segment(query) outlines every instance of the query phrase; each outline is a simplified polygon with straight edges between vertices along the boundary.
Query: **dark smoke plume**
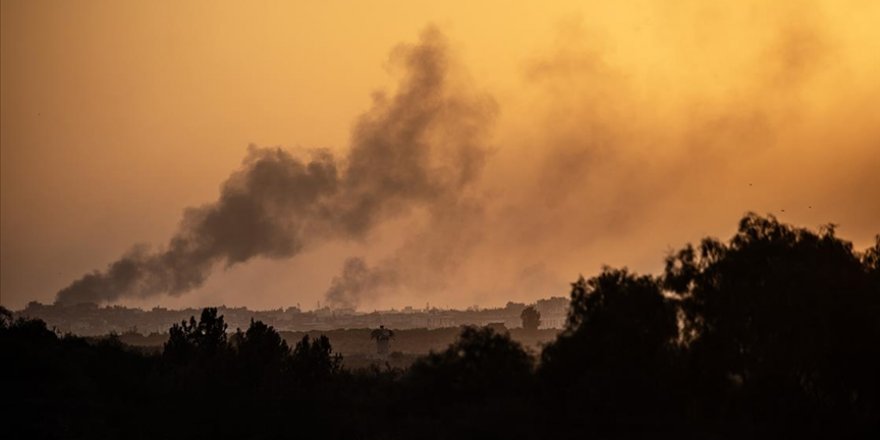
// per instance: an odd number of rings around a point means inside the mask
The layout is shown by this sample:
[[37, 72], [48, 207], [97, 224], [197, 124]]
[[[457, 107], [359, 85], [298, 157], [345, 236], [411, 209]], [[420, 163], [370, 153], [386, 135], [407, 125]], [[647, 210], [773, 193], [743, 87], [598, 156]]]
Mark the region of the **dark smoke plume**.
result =
[[330, 286], [325, 295], [325, 300], [331, 308], [340, 309], [355, 309], [362, 299], [374, 297], [381, 293], [382, 289], [394, 287], [397, 283], [398, 276], [391, 266], [386, 266], [374, 268], [368, 266], [362, 258], [353, 257], [346, 260], [341, 274], [333, 279]]
[[[436, 29], [428, 28], [417, 45], [399, 47], [392, 60], [402, 65], [405, 71], [394, 96], [377, 95], [371, 110], [360, 117], [353, 130], [349, 156], [337, 159], [328, 151], [315, 151], [307, 161], [281, 149], [250, 147], [241, 167], [224, 182], [217, 202], [186, 210], [178, 230], [164, 248], [153, 251], [139, 245], [104, 270], [89, 273], [57, 293], [56, 304], [105, 303], [124, 298], [183, 294], [202, 285], [217, 264], [228, 267], [258, 257], [275, 259], [293, 257], [307, 247], [336, 239], [361, 239], [382, 222], [417, 208], [449, 203], [479, 176], [488, 152], [483, 143], [486, 129], [497, 110], [490, 97], [465, 93], [451, 82], [446, 42]], [[352, 290], [350, 279], [360, 280], [364, 289], [390, 277], [358, 276], [369, 272], [362, 260], [350, 259], [346, 266], [348, 278], [334, 280], [335, 289]], [[345, 294], [340, 294], [339, 303], [346, 304]]]
[[466, 189], [452, 197], [436, 199], [426, 211], [426, 220], [423, 226], [407, 231], [404, 242], [389, 256], [369, 266], [363, 258], [350, 258], [346, 260], [340, 274], [334, 278], [330, 287], [325, 293], [325, 302], [329, 307], [339, 309], [355, 309], [361, 304], [389, 294], [407, 290], [426, 293], [439, 291], [448, 287], [453, 275], [469, 260], [475, 248], [482, 243], [489, 225], [484, 208], [487, 201], [481, 194], [471, 195]]

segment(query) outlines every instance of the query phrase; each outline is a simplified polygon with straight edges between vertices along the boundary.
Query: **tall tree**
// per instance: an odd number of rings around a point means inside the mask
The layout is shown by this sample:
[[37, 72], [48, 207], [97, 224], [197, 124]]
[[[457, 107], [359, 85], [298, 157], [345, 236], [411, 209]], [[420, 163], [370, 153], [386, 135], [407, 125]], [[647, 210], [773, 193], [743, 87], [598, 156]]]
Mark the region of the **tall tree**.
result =
[[169, 338], [164, 347], [163, 356], [174, 362], [187, 362], [194, 358], [203, 359], [210, 358], [224, 353], [227, 348], [227, 326], [222, 315], [218, 316], [217, 308], [204, 308], [197, 323], [194, 316], [188, 321], [183, 321], [179, 324], [174, 324], [169, 330]]
[[782, 223], [772, 216], [764, 217], [750, 213], [741, 220], [736, 234], [727, 243], [707, 238], [696, 248], [688, 246], [667, 258], [664, 285], [682, 298], [685, 332], [695, 364], [694, 374], [702, 377], [701, 390], [741, 390], [738, 395], [750, 395], [756, 411], [771, 417], [812, 414], [821, 407], [856, 413], [876, 415], [877, 401], [877, 373], [880, 369], [879, 331], [880, 291], [871, 281], [875, 250], [859, 256], [851, 244], [836, 237], [834, 225], [829, 225], [816, 232]]
[[[650, 276], [638, 276], [625, 269], [605, 268], [598, 276], [588, 279], [581, 278], [572, 285], [571, 302], [566, 327], [556, 340], [543, 349], [539, 374], [552, 397], [549, 403], [572, 423], [600, 431], [618, 429], [620, 424], [638, 423], [667, 424], [675, 422], [678, 409], [675, 367], [678, 334], [675, 304], [664, 296], [656, 279]], [[583, 413], [590, 414], [592, 419], [584, 419]]]
[[333, 354], [332, 345], [326, 335], [322, 335], [312, 340], [307, 334], [294, 347], [291, 359], [291, 366], [295, 378], [303, 383], [312, 383], [325, 380], [340, 372], [342, 367], [342, 357], [338, 354]]
[[234, 349], [242, 374], [247, 378], [253, 381], [270, 381], [279, 377], [292, 352], [286, 342], [274, 328], [262, 322], [251, 319], [248, 329], [243, 332], [239, 329], [233, 336], [230, 342]]

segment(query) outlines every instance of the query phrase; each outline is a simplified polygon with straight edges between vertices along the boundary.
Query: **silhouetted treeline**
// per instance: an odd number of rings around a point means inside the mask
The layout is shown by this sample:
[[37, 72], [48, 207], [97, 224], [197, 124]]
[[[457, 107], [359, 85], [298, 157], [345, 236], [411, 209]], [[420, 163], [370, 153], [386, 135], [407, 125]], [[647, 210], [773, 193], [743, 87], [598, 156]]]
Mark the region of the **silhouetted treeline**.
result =
[[880, 238], [866, 252], [857, 252], [829, 226], [817, 232], [782, 224], [774, 218], [749, 215], [741, 220], [737, 234], [726, 243], [712, 238], [670, 254], [662, 276], [637, 275], [625, 269], [605, 268], [598, 276], [573, 282], [566, 330], [537, 354], [491, 328], [466, 327], [447, 349], [421, 357], [406, 371], [377, 363], [370, 369], [346, 370], [326, 337], [304, 337], [291, 348], [272, 327], [253, 320], [247, 329], [231, 332], [216, 309], [205, 309], [200, 316], [173, 326], [162, 353], [141, 352], [112, 337], [95, 341], [51, 332], [41, 321], [17, 319], [3, 309], [0, 342], [2, 348], [3, 432], [18, 438], [596, 438], [670, 437], [691, 438], [878, 438], [880, 426]]

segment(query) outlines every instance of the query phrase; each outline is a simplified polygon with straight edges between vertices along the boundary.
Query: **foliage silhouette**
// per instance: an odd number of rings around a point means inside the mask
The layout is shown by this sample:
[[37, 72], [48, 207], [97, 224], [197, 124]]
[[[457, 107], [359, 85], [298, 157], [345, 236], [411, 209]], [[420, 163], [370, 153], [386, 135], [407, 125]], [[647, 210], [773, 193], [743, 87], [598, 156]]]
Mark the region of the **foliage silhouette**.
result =
[[[675, 303], [663, 296], [658, 280], [649, 276], [639, 276], [622, 269], [605, 268], [598, 276], [586, 280], [582, 277], [572, 285], [571, 302], [566, 327], [556, 341], [543, 349], [540, 374], [554, 401], [561, 405], [558, 411], [582, 411], [586, 408], [594, 417], [589, 423], [593, 429], [614, 429], [614, 424], [637, 425], [666, 425], [677, 422], [676, 405], [671, 401], [676, 394], [678, 379], [674, 374], [678, 357], [676, 313]], [[569, 418], [578, 423], [577, 413], [571, 413]]]
[[536, 434], [530, 421], [535, 415], [527, 397], [533, 393], [533, 375], [534, 359], [518, 342], [511, 340], [508, 333], [498, 333], [491, 327], [464, 326], [456, 341], [444, 350], [430, 353], [415, 362], [403, 378], [402, 401], [392, 410], [409, 414], [409, 438], [416, 432], [429, 432], [432, 438], [489, 438], [502, 436], [509, 438], [534, 438]]
[[183, 321], [179, 324], [174, 324], [169, 330], [169, 338], [164, 347], [164, 356], [172, 362], [184, 362], [196, 359], [203, 360], [222, 355], [227, 347], [226, 326], [222, 315], [218, 317], [216, 308], [206, 308], [202, 312], [198, 323], [193, 316], [188, 321]]
[[693, 364], [690, 373], [697, 377], [696, 389], [708, 394], [705, 399], [722, 400], [738, 399], [740, 404], [748, 407], [739, 423], [747, 425], [787, 425], [796, 420], [815, 429], [851, 417], [845, 425], [857, 430], [878, 422], [877, 373], [880, 369], [880, 320], [880, 288], [871, 278], [875, 272], [876, 246], [861, 256], [853, 250], [851, 243], [838, 239], [833, 225], [826, 226], [818, 233], [784, 224], [771, 216], [765, 217], [749, 214], [741, 220], [737, 234], [726, 244], [714, 239], [704, 239], [698, 248], [688, 246], [667, 258], [664, 285], [680, 296], [685, 336]]
[[522, 311], [520, 316], [522, 321], [522, 325], [524, 329], [531, 331], [536, 331], [541, 323], [541, 315], [534, 306], [528, 306]]
[[339, 373], [341, 369], [342, 361], [341, 355], [332, 353], [332, 347], [328, 338], [323, 335], [314, 340], [310, 340], [310, 336], [306, 335], [296, 345], [293, 351], [291, 360], [293, 373], [296, 378], [304, 383], [313, 383], [326, 380]]
[[741, 220], [736, 234], [726, 242], [710, 237], [669, 254], [662, 277], [635, 274], [625, 269], [604, 268], [599, 275], [573, 283], [567, 324], [556, 340], [543, 348], [539, 361], [508, 335], [488, 328], [466, 327], [447, 349], [421, 357], [406, 371], [378, 365], [359, 371], [347, 371], [327, 336], [304, 337], [291, 348], [276, 330], [257, 320], [227, 337], [227, 325], [215, 309], [203, 309], [201, 316], [172, 326], [161, 354], [128, 347], [113, 335], [96, 340], [57, 334], [41, 321], [19, 317], [0, 307], [0, 387], [5, 395], [0, 401], [4, 438], [276, 438], [293, 436], [331, 438], [627, 438], [658, 435], [693, 438], [796, 437], [870, 438], [880, 430], [880, 235], [865, 252], [858, 252], [829, 225], [816, 232], [787, 225], [770, 216], [747, 215]]
[[241, 379], [250, 381], [252, 383], [261, 383], [269, 385], [276, 383], [289, 366], [291, 351], [287, 344], [273, 327], [267, 325], [262, 322], [251, 319], [248, 329], [243, 332], [239, 329], [230, 339], [230, 347], [234, 351]]
[[463, 326], [457, 341], [441, 352], [433, 352], [415, 362], [410, 369], [410, 379], [431, 389], [435, 395], [446, 393], [458, 394], [463, 393], [470, 397], [477, 397], [491, 393], [505, 393], [511, 389], [529, 382], [534, 360], [518, 342], [511, 340], [508, 334], [500, 334], [488, 327]]
[[6, 329], [12, 325], [14, 321], [13, 320], [13, 315], [11, 311], [4, 307], [0, 305], [0, 329]]

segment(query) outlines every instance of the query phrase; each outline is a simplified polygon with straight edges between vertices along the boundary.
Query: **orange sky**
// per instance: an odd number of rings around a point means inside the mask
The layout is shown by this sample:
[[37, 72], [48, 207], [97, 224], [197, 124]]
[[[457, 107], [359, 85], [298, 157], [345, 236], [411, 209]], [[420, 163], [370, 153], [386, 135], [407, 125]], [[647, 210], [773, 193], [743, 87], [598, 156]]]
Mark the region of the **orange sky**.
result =
[[428, 220], [418, 208], [382, 222], [364, 238], [325, 240], [288, 259], [257, 258], [229, 268], [218, 267], [203, 286], [187, 294], [122, 300], [127, 305], [180, 307], [220, 304], [265, 308], [298, 304], [314, 308], [349, 256], [363, 257], [370, 265], [395, 264], [404, 281], [365, 298], [359, 307], [494, 305], [567, 293], [566, 282], [609, 263], [657, 273], [667, 251], [707, 235], [729, 237], [743, 212], [774, 213], [783, 220], [807, 226], [838, 222], [840, 234], [864, 248], [880, 230], [880, 32], [880, 5], [877, 1], [755, 2], [650, 1], [632, 2], [473, 2], [196, 2], [2, 1], [2, 120], [0, 124], [0, 303], [18, 309], [30, 301], [52, 302], [57, 292], [87, 272], [103, 268], [139, 242], [162, 247], [177, 230], [183, 209], [216, 201], [220, 184], [240, 165], [250, 143], [299, 151], [320, 146], [345, 156], [357, 116], [370, 110], [376, 90], [391, 92], [404, 73], [388, 56], [402, 43], [415, 44], [431, 22], [447, 37], [453, 84], [469, 94], [490, 94], [498, 110], [481, 141], [491, 153], [469, 194], [481, 212], [449, 223]]

